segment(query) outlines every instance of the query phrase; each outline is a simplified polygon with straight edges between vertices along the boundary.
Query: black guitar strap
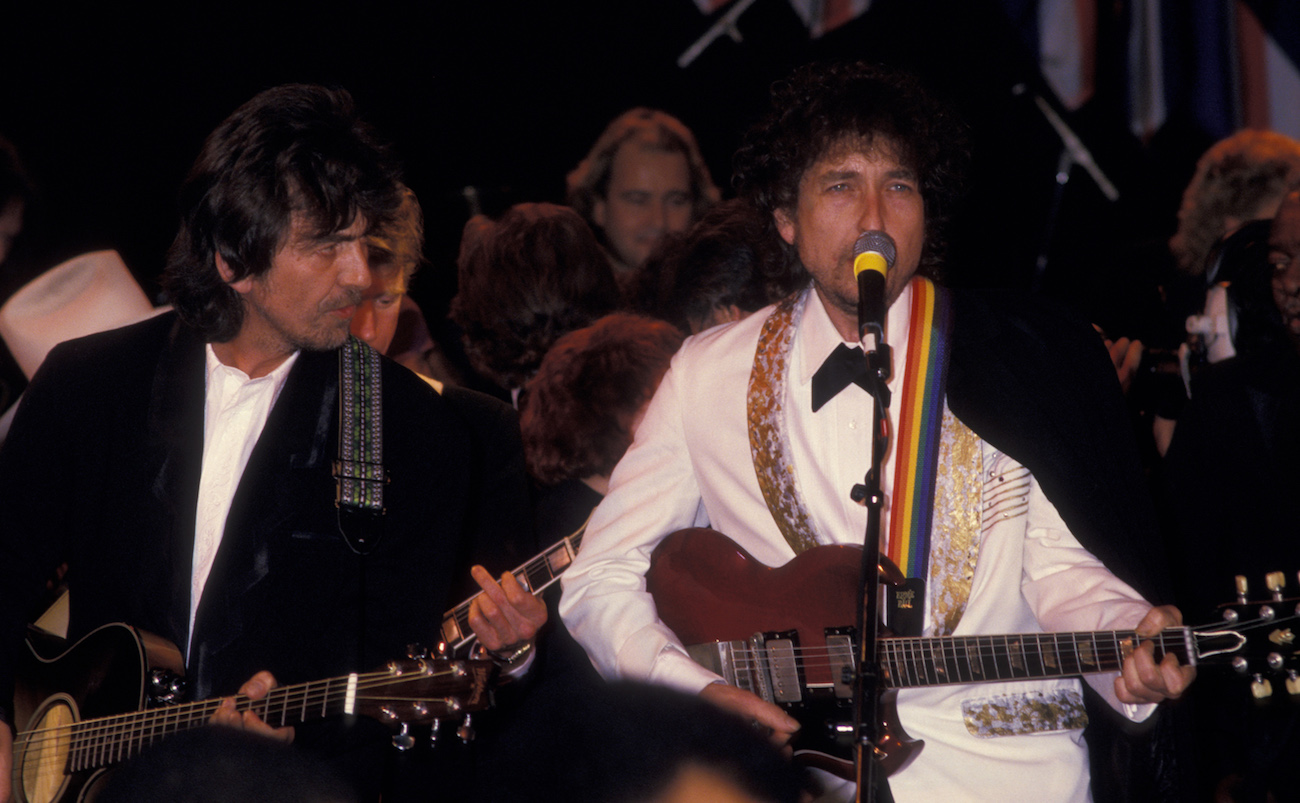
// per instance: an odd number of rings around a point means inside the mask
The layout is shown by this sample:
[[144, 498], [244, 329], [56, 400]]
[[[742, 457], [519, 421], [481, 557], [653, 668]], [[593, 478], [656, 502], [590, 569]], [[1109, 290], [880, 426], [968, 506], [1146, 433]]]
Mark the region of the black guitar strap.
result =
[[357, 338], [350, 336], [339, 351], [339, 421], [338, 458], [334, 464], [339, 528], [351, 549], [359, 554], [366, 554], [372, 550], [382, 535], [385, 509], [383, 494], [388, 478], [382, 462], [382, 392], [380, 354]]

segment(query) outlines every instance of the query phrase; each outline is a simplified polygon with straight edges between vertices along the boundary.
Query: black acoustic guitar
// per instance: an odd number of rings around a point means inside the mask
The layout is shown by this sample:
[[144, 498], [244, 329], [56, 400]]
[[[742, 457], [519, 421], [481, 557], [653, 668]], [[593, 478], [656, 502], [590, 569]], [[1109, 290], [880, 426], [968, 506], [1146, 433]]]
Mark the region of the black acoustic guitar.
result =
[[[857, 650], [854, 628], [858, 606], [861, 548], [852, 546], [824, 546], [808, 550], [781, 567], [768, 568], [724, 535], [704, 528], [674, 532], [656, 548], [646, 580], [661, 619], [685, 643], [692, 658], [733, 684], [778, 705], [803, 724], [792, 743], [796, 758], [850, 780], [855, 778], [851, 696]], [[1142, 639], [1132, 630], [931, 637], [886, 637], [879, 640], [879, 655], [885, 719], [880, 732], [881, 768], [887, 773], [896, 772], [913, 759], [924, 743], [907, 738], [893, 714], [893, 697], [899, 688], [1077, 676], [1117, 671], [1139, 641], [1153, 640], [1157, 661], [1169, 652], [1191, 665], [1225, 664], [1254, 679], [1251, 689], [1257, 698], [1273, 693], [1269, 677], [1281, 676], [1290, 695], [1300, 695], [1295, 639], [1291, 629], [1297, 621], [1297, 598], [1283, 598], [1284, 578], [1277, 572], [1266, 582], [1273, 596], [1265, 603], [1222, 605], [1225, 621], [1214, 626], [1169, 628], [1152, 639]]]
[[[57, 656], [29, 638], [30, 651], [22, 668], [15, 702], [16, 722], [23, 724], [14, 743], [12, 788], [19, 803], [63, 803], [91, 798], [107, 769], [172, 734], [206, 725], [220, 703], [219, 699], [190, 703], [173, 703], [179, 692], [180, 654], [172, 645], [125, 625], [113, 624], [100, 627]], [[270, 725], [281, 727], [336, 714], [361, 714], [396, 726], [426, 722], [487, 708], [491, 701], [490, 686], [494, 665], [489, 661], [414, 658], [391, 662], [380, 670], [275, 688], [262, 700], [235, 697], [237, 710], [253, 712]]]

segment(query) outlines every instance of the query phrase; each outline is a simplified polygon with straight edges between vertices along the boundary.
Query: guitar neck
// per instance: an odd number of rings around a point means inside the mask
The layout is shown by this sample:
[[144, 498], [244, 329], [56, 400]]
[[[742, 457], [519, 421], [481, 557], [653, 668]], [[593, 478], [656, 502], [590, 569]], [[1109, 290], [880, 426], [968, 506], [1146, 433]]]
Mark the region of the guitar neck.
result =
[[[131, 757], [142, 749], [168, 736], [206, 725], [221, 703], [220, 698], [201, 702], [177, 705], [88, 720], [72, 724], [68, 733], [68, 772], [78, 772], [110, 765]], [[282, 727], [329, 715], [355, 712], [358, 694], [371, 678], [387, 678], [386, 672], [348, 676], [275, 688], [265, 698], [255, 701], [241, 695], [234, 698], [236, 710], [254, 712], [269, 725]], [[41, 730], [20, 734], [20, 739], [35, 740], [46, 737]]]
[[[958, 683], [974, 683], [1023, 679], [1059, 678], [1120, 670], [1125, 658], [1144, 639], [1131, 630], [1091, 632], [1027, 633], [1008, 635], [880, 638], [878, 655], [884, 687], [905, 688]], [[1165, 654], [1175, 654], [1183, 664], [1196, 661], [1190, 628], [1170, 628], [1155, 637], [1155, 657], [1158, 662]]]
[[[512, 571], [513, 576], [525, 588], [538, 595], [555, 583], [576, 557], [586, 527], [558, 542], [537, 556]], [[472, 642], [475, 637], [468, 621], [469, 612], [475, 595], [444, 615], [441, 630], [443, 639], [454, 653]]]

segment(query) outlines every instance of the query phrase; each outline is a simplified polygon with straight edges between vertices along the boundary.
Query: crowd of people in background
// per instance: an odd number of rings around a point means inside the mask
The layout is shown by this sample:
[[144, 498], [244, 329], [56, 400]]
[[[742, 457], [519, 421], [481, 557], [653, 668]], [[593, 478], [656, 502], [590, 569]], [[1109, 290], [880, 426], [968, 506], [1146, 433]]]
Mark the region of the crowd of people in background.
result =
[[[667, 531], [728, 523], [749, 532], [728, 533], [766, 564], [790, 561], [789, 531], [833, 533], [817, 543], [862, 543], [849, 489], [829, 486], [841, 474], [862, 476], [870, 450], [832, 449], [867, 438], [870, 397], [834, 396], [815, 424], [810, 413], [782, 410], [786, 367], [792, 382], [817, 384], [807, 342], [856, 341], [843, 327], [857, 284], [839, 285], [854, 240], [842, 231], [885, 230], [899, 243], [899, 277], [889, 287], [891, 341], [918, 347], [908, 317], [945, 272], [978, 272], [980, 266], [943, 264], [945, 223], [960, 212], [960, 125], [941, 106], [912, 101], [921, 89], [861, 66], [820, 66], [800, 77], [807, 95], [774, 100], [783, 105], [741, 144], [735, 194], [730, 176], [711, 177], [690, 127], [669, 112], [631, 108], [611, 122], [567, 178], [566, 198], [517, 204], [464, 222], [447, 325], [431, 326], [409, 291], [424, 265], [424, 211], [343, 98], [283, 89], [215, 132], [186, 186], [186, 218], [156, 302], [178, 310], [84, 345], [56, 351], [22, 397], [29, 376], [0, 373], [0, 412], [17, 413], [12, 443], [0, 441], [0, 486], [14, 500], [43, 482], [126, 488], [103, 511], [59, 514], [68, 532], [40, 548], [18, 541], [34, 538], [59, 494], [25, 498], [0, 542], [0, 584], [37, 571], [0, 603], [25, 605], [7, 612], [5, 640], [67, 586], [115, 604], [92, 617], [74, 612], [70, 634], [83, 635], [99, 614], [157, 624], [185, 651], [205, 694], [261, 696], [275, 683], [379, 665], [417, 611], [442, 611], [463, 597], [477, 600], [470, 622], [503, 674], [514, 678], [446, 799], [489, 789], [511, 799], [696, 800], [683, 794], [733, 794], [736, 800], [798, 800], [800, 780], [787, 758], [753, 733], [782, 736], [799, 728], [779, 711], [720, 697], [730, 687], [676, 664], [686, 658], [660, 635], [642, 574]], [[1217, 622], [1237, 574], [1249, 578], [1241, 602], [1266, 597], [1267, 572], [1289, 573], [1278, 598], [1300, 596], [1300, 143], [1273, 131], [1238, 131], [1204, 153], [1177, 210], [1162, 312], [1147, 345], [1118, 331], [1068, 337], [1037, 333], [1069, 312], [1040, 311], [1040, 298], [955, 299], [950, 407], [940, 403], [946, 461], [961, 448], [982, 454], [987, 475], [970, 493], [1001, 505], [991, 483], [1023, 483], [1024, 551], [1010, 580], [979, 576], [968, 544], [968, 617], [981, 623], [1036, 622], [1046, 629], [1136, 629], [1144, 639], [1163, 626]], [[1055, 772], [1064, 798], [1248, 801], [1295, 799], [1288, 762], [1300, 754], [1300, 703], [1251, 699], [1251, 677], [1194, 672], [1147, 655], [1113, 689], [1034, 687], [1042, 707], [1029, 714], [989, 697], [981, 710], [1017, 734], [1063, 735], [1033, 752]], [[304, 508], [334, 493], [328, 478], [341, 403], [331, 357], [349, 335], [392, 362], [384, 361], [384, 465], [392, 476], [381, 535], [368, 524], [346, 533], [347, 559], [326, 557], [334, 505], [322, 514], [279, 510], [278, 489]], [[312, 799], [444, 799], [428, 792], [448, 763], [340, 748], [342, 736], [321, 727], [299, 727], [313, 763], [286, 762]], [[91, 542], [91, 526], [112, 512], [127, 526], [181, 533], [181, 586], [170, 562], [151, 556], [139, 577], [91, 580], [107, 548]], [[286, 547], [236, 546], [242, 551], [207, 556], [213, 579], [190, 590], [194, 508], [223, 495], [229, 514], [256, 532], [286, 533]], [[280, 159], [289, 198], [220, 173], [248, 169], [238, 158], [240, 124], [329, 152], [330, 170]], [[213, 762], [153, 787], [165, 767], [187, 760], [183, 740], [120, 775], [103, 800], [182, 799], [175, 790], [222, 773]], [[32, 190], [18, 153], [0, 138], [0, 265], [18, 236]], [[570, 537], [588, 538], [577, 565], [540, 599], [511, 571]], [[310, 288], [286, 297], [282, 252], [324, 266], [342, 290]], [[972, 759], [945, 741], [979, 714], [937, 724], [911, 713], [907, 725], [930, 735], [929, 755], [953, 763]], [[941, 788], [986, 788], [958, 777], [934, 781], [924, 760], [898, 783], [900, 801]], [[1095, 531], [1113, 520], [1079, 509], [1125, 482], [1122, 535]], [[209, 485], [211, 445], [191, 430], [243, 439], [228, 455], [224, 491]], [[622, 678], [676, 687], [714, 703], [702, 716], [699, 699], [604, 683]], [[253, 674], [282, 626], [303, 630], [275, 650], [275, 679]], [[347, 661], [316, 645], [333, 642], [323, 611], [342, 617]], [[303, 593], [286, 625], [252, 624], [272, 606]], [[195, 739], [191, 755], [248, 748], [227, 738]], [[436, 556], [418, 543], [424, 525], [447, 528]], [[1053, 429], [1039, 438], [1016, 412], [1035, 408]], [[6, 645], [0, 694], [7, 696], [17, 661]], [[774, 410], [756, 403], [755, 386], [776, 382]], [[1090, 719], [1091, 792], [1086, 753], [1069, 765]], [[310, 581], [285, 568], [287, 555], [322, 573]], [[1014, 766], [1014, 749], [987, 747], [995, 767]], [[1134, 753], [1118, 758], [1097, 745], [1131, 738]], [[1016, 355], [990, 367], [972, 343]], [[264, 447], [258, 432], [284, 427], [286, 442]], [[315, 760], [342, 769], [343, 785], [323, 779]], [[119, 585], [157, 581], [168, 590], [138, 594]], [[437, 643], [437, 616], [410, 629]], [[64, 416], [85, 416], [74, 431], [52, 436]], [[527, 790], [515, 767], [548, 776]], [[1078, 430], [1055, 424], [1092, 406]], [[131, 436], [101, 432], [110, 413]], [[428, 582], [434, 590], [408, 593], [391, 584]], [[277, 771], [247, 759], [260, 783]], [[761, 363], [754, 349], [788, 338]], [[1025, 609], [1006, 614], [1004, 586]], [[0, 715], [18, 730], [13, 708], [0, 698]], [[1101, 465], [1112, 476], [1094, 483], [1082, 476]], [[1029, 386], [1088, 379], [1089, 388]], [[238, 482], [246, 470], [264, 484], [247, 490]], [[62, 460], [57, 449], [105, 453]], [[108, 383], [135, 383], [119, 398]]]

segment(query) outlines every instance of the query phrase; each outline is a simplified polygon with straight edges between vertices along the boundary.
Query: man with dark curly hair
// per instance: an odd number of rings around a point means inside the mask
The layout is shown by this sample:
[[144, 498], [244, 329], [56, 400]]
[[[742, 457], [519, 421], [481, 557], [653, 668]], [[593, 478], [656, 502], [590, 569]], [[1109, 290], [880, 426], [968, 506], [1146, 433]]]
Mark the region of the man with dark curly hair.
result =
[[[1177, 609], [1150, 604], [1160, 593], [1154, 520], [1133, 446], [1118, 439], [1128, 431], [1113, 369], [1090, 327], [1025, 298], [946, 290], [932, 282], [944, 263], [946, 227], [959, 200], [966, 159], [964, 126], [905, 73], [859, 64], [805, 66], [774, 87], [770, 114], [747, 134], [735, 161], [737, 186], [811, 281], [803, 290], [738, 322], [695, 335], [679, 350], [589, 525], [580, 555], [563, 579], [562, 617], [604, 676], [652, 680], [697, 693], [763, 726], [803, 755], [828, 731], [822, 719], [801, 723], [771, 699], [789, 700], [791, 678], [776, 676], [777, 693], [760, 698], [742, 662], [705, 669], [660, 615], [702, 630], [683, 601], [735, 589], [736, 544], [760, 565], [781, 566], [824, 545], [862, 544], [868, 513], [850, 494], [869, 468], [875, 437], [859, 330], [855, 243], [866, 231], [888, 238], [897, 255], [886, 276], [883, 332], [894, 353], [887, 405], [889, 439], [882, 468], [881, 550], [911, 579], [887, 610], [916, 613], [902, 635], [949, 636], [1133, 629], [1145, 637], [1181, 622]], [[999, 671], [991, 655], [965, 655], [962, 663], [925, 664], [929, 649], [882, 665], [885, 688], [896, 688], [901, 727], [925, 747], [889, 779], [896, 800], [1091, 800], [1084, 694], [1101, 696], [1103, 716], [1147, 720], [1160, 700], [1180, 695], [1195, 674], [1171, 655], [1158, 659], [1149, 640], [1106, 665], [1087, 655], [1076, 665], [1088, 681], [1060, 676], [1061, 655], [1016, 655]], [[847, 705], [841, 679], [809, 659], [800, 666], [806, 680]], [[705, 524], [733, 539], [715, 564], [701, 532], [664, 541], [672, 532]], [[671, 549], [676, 563], [650, 565], [657, 546]], [[852, 784], [826, 785], [831, 799], [853, 795]], [[1151, 790], [1125, 777], [1121, 783], [1140, 797]], [[756, 630], [793, 628], [772, 621]], [[1029, 636], [998, 642], [1024, 646]], [[821, 641], [817, 628], [800, 636]]]

